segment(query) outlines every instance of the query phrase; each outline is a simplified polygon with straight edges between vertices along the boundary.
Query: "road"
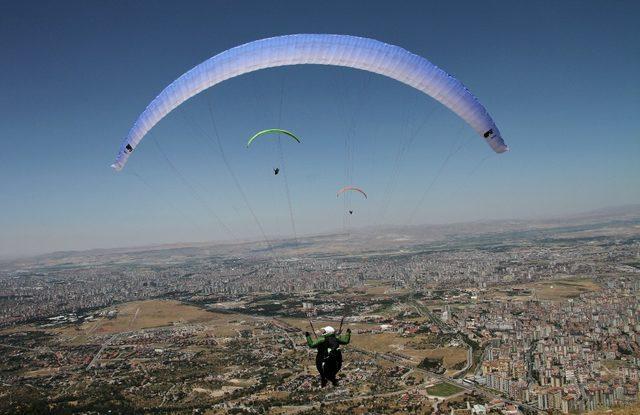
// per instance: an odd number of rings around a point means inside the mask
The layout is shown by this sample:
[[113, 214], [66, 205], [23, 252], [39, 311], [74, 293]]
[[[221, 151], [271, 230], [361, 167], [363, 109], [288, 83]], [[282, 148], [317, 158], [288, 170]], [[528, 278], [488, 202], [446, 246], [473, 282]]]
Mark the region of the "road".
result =
[[108, 347], [112, 341], [118, 337], [120, 333], [111, 336], [104, 342], [103, 343], [101, 347], [86, 368], [87, 370], [92, 368], [98, 360], [101, 354], [104, 350], [104, 349]]
[[467, 350], [467, 362], [465, 366], [460, 370], [451, 375], [452, 378], [456, 378], [456, 379], [463, 376], [472, 365], [473, 363], [473, 348], [469, 345], [467, 345], [468, 349]]

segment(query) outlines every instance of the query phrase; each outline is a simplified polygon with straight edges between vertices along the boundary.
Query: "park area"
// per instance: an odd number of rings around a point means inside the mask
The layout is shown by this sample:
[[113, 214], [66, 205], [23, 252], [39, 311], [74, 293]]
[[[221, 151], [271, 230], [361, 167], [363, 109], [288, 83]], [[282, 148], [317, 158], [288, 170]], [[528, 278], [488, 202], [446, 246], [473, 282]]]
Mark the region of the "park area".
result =
[[442, 382], [426, 388], [427, 392], [430, 396], [444, 397], [448, 397], [456, 394], [463, 391], [463, 389], [455, 385], [446, 382]]

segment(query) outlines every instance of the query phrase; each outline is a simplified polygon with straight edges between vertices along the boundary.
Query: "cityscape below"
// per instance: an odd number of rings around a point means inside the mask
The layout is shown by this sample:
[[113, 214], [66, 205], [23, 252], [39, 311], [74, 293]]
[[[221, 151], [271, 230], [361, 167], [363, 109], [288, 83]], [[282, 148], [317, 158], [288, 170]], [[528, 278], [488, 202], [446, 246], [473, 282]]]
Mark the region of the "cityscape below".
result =
[[[637, 414], [640, 376], [640, 206], [633, 206], [547, 220], [478, 222], [448, 225], [369, 229], [266, 243], [200, 244], [58, 253], [0, 262], [0, 413], [199, 413], [350, 414], [381, 413], [505, 414], [582, 413], [620, 408]], [[351, 343], [343, 347], [344, 365], [338, 376], [339, 386], [320, 387], [312, 349], [308, 348], [303, 334], [327, 325], [351, 332]]]

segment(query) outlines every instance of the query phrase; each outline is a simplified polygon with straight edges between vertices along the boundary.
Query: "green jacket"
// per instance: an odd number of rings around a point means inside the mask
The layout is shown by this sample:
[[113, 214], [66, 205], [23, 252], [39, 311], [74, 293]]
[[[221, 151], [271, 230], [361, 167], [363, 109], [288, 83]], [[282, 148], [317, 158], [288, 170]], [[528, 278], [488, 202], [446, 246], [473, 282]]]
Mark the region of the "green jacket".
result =
[[308, 346], [312, 348], [316, 348], [326, 342], [327, 338], [334, 335], [339, 344], [343, 344], [344, 345], [349, 344], [351, 332], [347, 332], [346, 334], [340, 335], [331, 334], [331, 335], [320, 336], [314, 340], [310, 335], [306, 336]]

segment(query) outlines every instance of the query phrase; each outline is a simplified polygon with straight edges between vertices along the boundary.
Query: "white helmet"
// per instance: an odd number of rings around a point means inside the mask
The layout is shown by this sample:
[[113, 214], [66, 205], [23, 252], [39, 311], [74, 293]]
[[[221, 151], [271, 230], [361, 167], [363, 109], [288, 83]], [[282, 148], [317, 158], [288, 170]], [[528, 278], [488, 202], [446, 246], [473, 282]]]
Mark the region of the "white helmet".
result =
[[333, 334], [335, 333], [335, 329], [331, 326], [327, 326], [322, 329], [323, 333], [328, 335]]

